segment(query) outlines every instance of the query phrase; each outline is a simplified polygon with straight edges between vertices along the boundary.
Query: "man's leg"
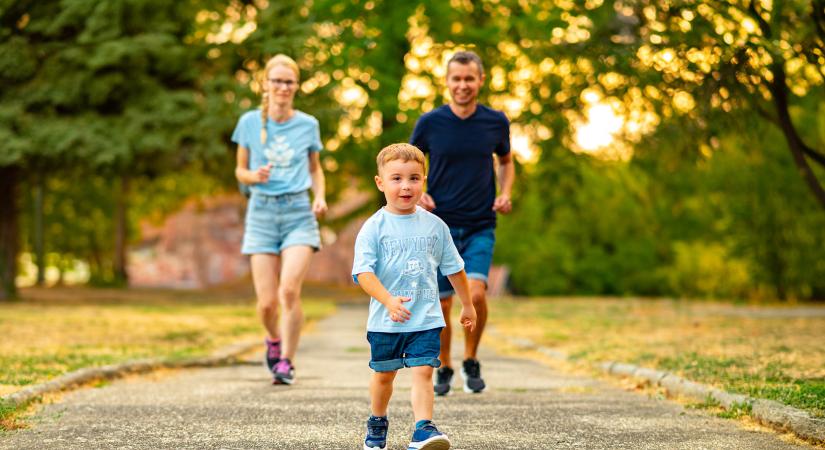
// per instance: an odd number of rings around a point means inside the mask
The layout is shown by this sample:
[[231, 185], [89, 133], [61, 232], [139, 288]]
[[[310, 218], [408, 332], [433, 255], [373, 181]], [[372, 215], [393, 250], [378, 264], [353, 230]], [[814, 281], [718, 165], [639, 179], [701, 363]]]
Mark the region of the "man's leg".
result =
[[476, 311], [477, 321], [475, 328], [471, 331], [465, 328], [465, 344], [464, 359], [477, 359], [477, 352], [487, 320], [488, 312], [486, 294], [486, 282], [476, 279], [470, 279], [469, 283], [471, 300]]
[[440, 335], [440, 352], [439, 359], [441, 362], [441, 367], [451, 367], [451, 358], [450, 354], [451, 348], [451, 338], [452, 334], [451, 321], [451, 316], [452, 296], [441, 298], [441, 306], [444, 319], [446, 324]]

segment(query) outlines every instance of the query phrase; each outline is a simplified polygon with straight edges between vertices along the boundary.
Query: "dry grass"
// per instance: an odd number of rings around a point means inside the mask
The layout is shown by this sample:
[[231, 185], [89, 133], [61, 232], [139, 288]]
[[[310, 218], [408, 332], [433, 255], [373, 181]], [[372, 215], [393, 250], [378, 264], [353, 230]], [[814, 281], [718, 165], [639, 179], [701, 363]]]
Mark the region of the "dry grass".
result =
[[562, 350], [578, 361], [589, 362], [614, 360], [672, 371], [693, 380], [756, 397], [772, 399], [806, 410], [820, 417], [825, 416], [825, 330], [825, 305], [811, 305], [791, 307], [786, 305], [746, 306], [719, 303], [629, 299], [507, 299], [493, 301], [490, 319], [502, 333], [528, 338], [543, 345]]
[[[33, 383], [38, 383], [82, 367], [105, 365], [141, 358], [178, 359], [206, 355], [223, 346], [239, 341], [261, 337], [262, 331], [254, 310], [254, 297], [251, 290], [217, 290], [208, 292], [156, 290], [32, 289], [22, 291], [24, 300], [1, 305], [0, 327], [0, 395], [13, 392]], [[330, 300], [313, 297], [310, 289], [303, 302], [307, 323], [312, 322], [332, 312], [335, 304]]]

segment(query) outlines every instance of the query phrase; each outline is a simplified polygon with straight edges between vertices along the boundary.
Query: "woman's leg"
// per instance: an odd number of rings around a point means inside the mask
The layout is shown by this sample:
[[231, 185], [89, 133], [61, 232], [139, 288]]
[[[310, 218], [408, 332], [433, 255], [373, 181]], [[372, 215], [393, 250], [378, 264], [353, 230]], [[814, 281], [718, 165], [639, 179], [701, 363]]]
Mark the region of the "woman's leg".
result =
[[253, 254], [250, 261], [252, 272], [252, 277], [257, 299], [256, 308], [260, 319], [270, 339], [274, 340], [279, 338], [278, 319], [278, 263], [279, 257], [272, 254]]
[[398, 371], [393, 371], [389, 372], [373, 372], [370, 383], [371, 411], [372, 416], [383, 417], [387, 416], [388, 404], [391, 398], [393, 390], [393, 381]]
[[418, 366], [412, 367], [412, 379], [411, 400], [414, 416], [414, 420], [417, 422], [421, 420], [432, 420], [433, 412], [434, 393], [432, 383], [433, 366]]
[[293, 360], [299, 341], [301, 326], [303, 322], [303, 312], [301, 307], [300, 298], [302, 283], [307, 272], [313, 251], [312, 247], [300, 245], [284, 248], [281, 253], [280, 286], [278, 290], [278, 297], [281, 308], [281, 327], [282, 353], [283, 357]]

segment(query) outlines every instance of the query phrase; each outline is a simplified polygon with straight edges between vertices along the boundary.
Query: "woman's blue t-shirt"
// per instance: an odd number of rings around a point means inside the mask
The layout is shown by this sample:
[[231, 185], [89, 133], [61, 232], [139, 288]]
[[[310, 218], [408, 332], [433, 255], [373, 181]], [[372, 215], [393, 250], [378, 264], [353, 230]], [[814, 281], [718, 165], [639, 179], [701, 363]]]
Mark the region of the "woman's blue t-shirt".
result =
[[249, 170], [255, 171], [260, 167], [272, 162], [269, 181], [250, 185], [251, 192], [269, 195], [277, 195], [305, 191], [311, 187], [311, 180], [309, 172], [309, 153], [321, 151], [322, 147], [318, 120], [310, 115], [296, 110], [291, 118], [285, 122], [280, 123], [267, 119], [267, 135], [266, 142], [262, 144], [260, 139], [261, 129], [261, 110], [257, 109], [243, 114], [239, 120], [231, 138], [233, 142], [249, 150]]

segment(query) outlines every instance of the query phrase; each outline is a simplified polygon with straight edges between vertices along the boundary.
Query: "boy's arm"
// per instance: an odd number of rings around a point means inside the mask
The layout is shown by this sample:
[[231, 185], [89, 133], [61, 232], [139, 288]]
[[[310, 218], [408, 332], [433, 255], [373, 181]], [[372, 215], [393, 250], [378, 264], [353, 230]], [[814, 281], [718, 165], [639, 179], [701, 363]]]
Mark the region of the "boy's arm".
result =
[[461, 270], [458, 272], [447, 276], [448, 279], [458, 295], [459, 295], [462, 305], [460, 320], [463, 326], [471, 331], [475, 328], [476, 320], [476, 313], [469, 294], [469, 287], [465, 270]]
[[401, 304], [411, 300], [407, 297], [393, 296], [384, 286], [375, 274], [370, 272], [362, 272], [357, 275], [358, 283], [365, 292], [385, 306], [389, 313], [391, 320], [395, 322], [404, 322], [410, 318], [410, 311]]

